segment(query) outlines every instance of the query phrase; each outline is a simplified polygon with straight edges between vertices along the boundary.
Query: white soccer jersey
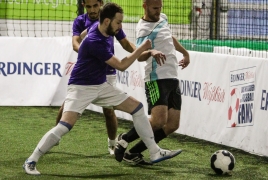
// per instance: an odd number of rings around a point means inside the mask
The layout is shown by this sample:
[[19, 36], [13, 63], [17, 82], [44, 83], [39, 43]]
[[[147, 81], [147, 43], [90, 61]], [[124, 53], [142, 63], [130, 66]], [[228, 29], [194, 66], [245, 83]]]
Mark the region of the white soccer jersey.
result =
[[152, 42], [152, 48], [162, 52], [166, 55], [166, 59], [165, 64], [161, 66], [157, 64], [157, 63], [153, 57], [147, 58], [145, 69], [145, 82], [150, 81], [161, 79], [174, 78], [178, 78], [178, 64], [176, 56], [176, 51], [173, 42], [171, 31], [168, 24], [167, 17], [165, 14], [161, 13], [159, 21], [155, 22], [151, 22], [140, 19], [137, 25], [136, 32], [137, 37], [136, 44], [137, 47], [141, 45], [145, 40], [150, 39]]

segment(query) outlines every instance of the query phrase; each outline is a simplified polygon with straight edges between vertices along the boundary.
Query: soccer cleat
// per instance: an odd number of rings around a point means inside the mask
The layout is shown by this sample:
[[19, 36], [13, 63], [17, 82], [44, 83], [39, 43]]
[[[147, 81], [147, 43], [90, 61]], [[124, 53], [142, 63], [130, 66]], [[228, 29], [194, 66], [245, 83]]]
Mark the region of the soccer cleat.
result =
[[143, 155], [140, 153], [130, 153], [128, 150], [124, 155], [123, 160], [131, 164], [136, 165], [154, 165], [150, 162], [146, 162], [143, 158]]
[[114, 155], [114, 152], [115, 146], [108, 146], [108, 151], [110, 155]]
[[116, 140], [117, 141], [116, 144], [114, 151], [115, 159], [119, 162], [121, 162], [123, 159], [126, 148], [127, 150], [128, 142], [126, 142], [123, 138], [122, 140], [123, 133], [119, 135]]
[[28, 162], [27, 159], [23, 165], [23, 168], [27, 174], [32, 175], [40, 175], [40, 173], [41, 172], [37, 171], [36, 166], [36, 162], [34, 161]]
[[183, 151], [179, 149], [180, 150], [171, 150], [159, 149], [159, 151], [157, 153], [153, 154], [150, 155], [151, 163], [156, 163], [172, 158], [178, 155]]

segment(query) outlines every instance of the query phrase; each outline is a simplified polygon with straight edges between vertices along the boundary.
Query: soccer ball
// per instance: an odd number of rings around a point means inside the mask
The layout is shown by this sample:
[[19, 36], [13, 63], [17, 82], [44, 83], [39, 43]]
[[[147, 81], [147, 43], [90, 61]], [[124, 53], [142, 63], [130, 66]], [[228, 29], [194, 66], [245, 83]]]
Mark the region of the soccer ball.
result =
[[234, 169], [235, 163], [235, 159], [231, 152], [230, 152], [226, 150], [217, 150], [211, 157], [211, 167], [215, 172], [217, 174], [230, 174], [233, 169]]

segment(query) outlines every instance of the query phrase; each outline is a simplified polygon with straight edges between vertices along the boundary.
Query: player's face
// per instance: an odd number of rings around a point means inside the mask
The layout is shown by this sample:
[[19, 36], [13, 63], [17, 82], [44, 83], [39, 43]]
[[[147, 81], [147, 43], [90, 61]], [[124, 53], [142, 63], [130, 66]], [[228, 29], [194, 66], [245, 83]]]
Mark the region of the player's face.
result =
[[85, 0], [85, 3], [83, 4], [86, 9], [88, 15], [91, 20], [97, 20], [99, 18], [99, 14], [100, 8], [103, 4], [97, 0]]
[[146, 1], [148, 2], [144, 4], [145, 12], [147, 17], [149, 21], [158, 21], [160, 19], [160, 15], [162, 8], [162, 0], [148, 0], [150, 1]]
[[122, 28], [123, 14], [119, 13], [116, 13], [115, 17], [109, 24], [107, 28], [107, 32], [106, 33], [111, 36], [115, 36], [119, 31]]

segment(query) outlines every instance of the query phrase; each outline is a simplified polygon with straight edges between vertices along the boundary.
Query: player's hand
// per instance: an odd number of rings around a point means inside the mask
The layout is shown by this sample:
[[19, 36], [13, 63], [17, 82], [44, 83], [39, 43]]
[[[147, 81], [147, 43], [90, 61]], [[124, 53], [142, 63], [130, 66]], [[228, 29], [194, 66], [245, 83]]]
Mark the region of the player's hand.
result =
[[179, 61], [179, 66], [183, 67], [181, 68], [183, 69], [187, 67], [189, 65], [190, 61], [190, 57], [188, 56], [184, 56], [184, 58], [183, 59]]
[[158, 51], [153, 49], [151, 50], [150, 50], [152, 58], [153, 57], [154, 57], [158, 65], [159, 64], [160, 66], [165, 63], [166, 59], [166, 58], [165, 54], [160, 51]]

